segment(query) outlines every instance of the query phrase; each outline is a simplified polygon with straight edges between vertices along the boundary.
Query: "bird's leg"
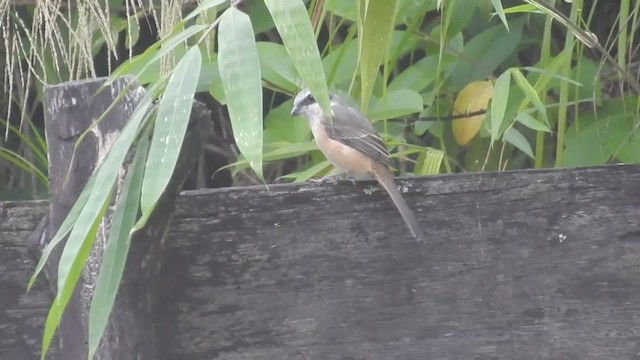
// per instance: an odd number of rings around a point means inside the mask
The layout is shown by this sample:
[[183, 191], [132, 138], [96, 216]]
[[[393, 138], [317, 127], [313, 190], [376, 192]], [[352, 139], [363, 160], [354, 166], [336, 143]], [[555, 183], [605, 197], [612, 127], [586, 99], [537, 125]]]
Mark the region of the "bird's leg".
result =
[[343, 181], [347, 181], [351, 183], [354, 187], [357, 183], [357, 178], [347, 171], [342, 175], [344, 175], [342, 179]]

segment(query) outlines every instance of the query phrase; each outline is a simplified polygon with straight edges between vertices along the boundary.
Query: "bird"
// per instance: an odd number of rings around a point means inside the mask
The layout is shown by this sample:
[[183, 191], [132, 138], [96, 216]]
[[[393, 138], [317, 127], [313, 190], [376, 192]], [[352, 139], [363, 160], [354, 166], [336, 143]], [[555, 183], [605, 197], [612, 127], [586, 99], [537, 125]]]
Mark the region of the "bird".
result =
[[303, 116], [307, 120], [316, 143], [318, 147], [331, 164], [349, 174], [361, 174], [366, 173], [372, 175], [385, 190], [391, 198], [400, 213], [413, 237], [418, 241], [422, 241], [424, 236], [419, 223], [395, 184], [394, 177], [389, 168], [395, 165], [381, 138], [365, 115], [355, 108], [346, 104], [344, 100], [335, 94], [330, 94], [331, 117], [327, 118], [309, 90], [305, 88], [299, 91], [294, 100], [290, 116]]

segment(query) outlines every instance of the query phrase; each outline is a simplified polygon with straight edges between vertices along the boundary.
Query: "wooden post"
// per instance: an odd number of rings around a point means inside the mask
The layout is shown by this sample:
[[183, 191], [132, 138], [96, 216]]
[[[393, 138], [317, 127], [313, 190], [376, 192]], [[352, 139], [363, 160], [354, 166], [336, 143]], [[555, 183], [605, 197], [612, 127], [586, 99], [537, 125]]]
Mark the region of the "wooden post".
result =
[[[55, 234], [95, 169], [107, 153], [144, 94], [131, 78], [124, 78], [116, 81], [109, 87], [100, 92], [96, 93], [106, 79], [99, 79], [74, 82], [45, 87], [44, 92], [45, 127], [48, 149], [50, 202], [46, 234], [40, 238], [42, 247]], [[98, 232], [94, 248], [60, 323], [59, 332], [60, 356], [72, 359], [82, 359], [87, 357], [88, 311], [100, 261], [100, 253], [104, 243], [107, 222], [103, 221]], [[111, 321], [105, 332], [105, 338], [110, 339], [109, 343], [119, 346], [123, 350], [132, 350], [135, 343], [139, 340], [134, 319], [130, 318], [122, 328], [127, 336], [121, 340], [113, 326], [119, 322]], [[120, 103], [101, 121], [94, 128], [79, 145], [77, 149], [73, 149], [80, 136], [112, 105], [119, 93], [131, 84], [132, 91], [128, 91]], [[51, 255], [46, 268], [46, 272], [52, 292], [56, 292], [56, 274], [62, 248], [62, 244]], [[104, 354], [104, 348], [99, 353]], [[131, 343], [122, 343], [123, 340]]]
[[[144, 94], [144, 89], [137, 85], [131, 77], [119, 79], [105, 89], [98, 91], [106, 79], [96, 79], [45, 87], [45, 124], [49, 155], [50, 200], [47, 228], [37, 238], [37, 246], [40, 250], [56, 232], [96, 167], [102, 161]], [[179, 164], [167, 189], [147, 227], [134, 238], [123, 280], [107, 327], [94, 359], [156, 359], [154, 333], [152, 325], [154, 278], [159, 270], [162, 258], [159, 250], [172, 213], [174, 198], [201, 150], [208, 131], [209, 112], [199, 104], [194, 110], [192, 122], [179, 159]], [[110, 222], [108, 215], [102, 222], [91, 253], [62, 319], [59, 330], [60, 359], [83, 359], [87, 357], [88, 311], [101, 260], [101, 255]], [[51, 289], [55, 293], [56, 273], [62, 245], [51, 255], [45, 270]], [[123, 90], [126, 94], [98, 123], [94, 124], [113, 103]], [[75, 150], [74, 146], [80, 135], [92, 126], [94, 127]]]

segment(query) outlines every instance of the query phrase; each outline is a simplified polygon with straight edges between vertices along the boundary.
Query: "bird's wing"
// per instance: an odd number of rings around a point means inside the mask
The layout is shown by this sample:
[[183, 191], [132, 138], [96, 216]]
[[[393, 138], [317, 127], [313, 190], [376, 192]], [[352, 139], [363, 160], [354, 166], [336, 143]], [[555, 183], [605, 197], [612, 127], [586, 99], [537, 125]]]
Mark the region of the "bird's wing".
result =
[[340, 102], [332, 102], [332, 120], [324, 120], [327, 133], [331, 139], [338, 141], [357, 150], [379, 162], [388, 166], [395, 167], [395, 163], [390, 157], [389, 153], [380, 137], [375, 130], [373, 126], [365, 116], [357, 110]]

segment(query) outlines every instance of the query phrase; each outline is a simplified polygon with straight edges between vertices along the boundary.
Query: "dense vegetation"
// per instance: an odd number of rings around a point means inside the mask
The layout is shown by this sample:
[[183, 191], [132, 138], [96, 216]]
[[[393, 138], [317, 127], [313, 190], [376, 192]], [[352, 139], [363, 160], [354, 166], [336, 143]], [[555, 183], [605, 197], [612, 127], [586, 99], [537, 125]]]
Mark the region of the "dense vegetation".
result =
[[[524, 1], [502, 1], [504, 17], [495, 16], [494, 1], [399, 1], [394, 21], [384, 8], [378, 20], [364, 21], [358, 31], [358, 10], [354, 2], [312, 1], [309, 8], [329, 88], [352, 99], [354, 104], [367, 104], [365, 111], [383, 134], [390, 148], [403, 162], [402, 170], [418, 174], [592, 165], [614, 162], [637, 162], [640, 155], [636, 128], [637, 94], [614, 65], [575, 37], [576, 33]], [[154, 8], [136, 7], [134, 2], [110, 1], [108, 10], [99, 1], [92, 5], [45, 1], [15, 5], [7, 3], [0, 10], [6, 25], [3, 46], [5, 97], [0, 108], [5, 120], [0, 120], [4, 135], [0, 143], [0, 199], [46, 198], [47, 168], [41, 105], [43, 84], [112, 74], [116, 68], [122, 73], [138, 73], [141, 84], [148, 84], [166, 77], [173, 64], [199, 39], [203, 57], [197, 97], [216, 109], [226, 104], [220, 76], [214, 30], [201, 40], [204, 30], [194, 31], [194, 27], [213, 23], [224, 8], [208, 9], [186, 23], [179, 20], [198, 5], [193, 2], [180, 3], [168, 0]], [[263, 103], [262, 112], [252, 121], [228, 119], [226, 111], [216, 111], [219, 127], [207, 148], [207, 161], [200, 163], [203, 176], [190, 182], [191, 186], [221, 186], [261, 182], [259, 174], [246, 170], [250, 161], [256, 169], [263, 168], [266, 182], [284, 179], [302, 181], [327, 171], [329, 166], [315, 149], [305, 122], [289, 117], [290, 98], [303, 82], [282, 44], [270, 14], [262, 0], [239, 3], [239, 8], [249, 14], [257, 42], [255, 49], [260, 70], [251, 75], [261, 76], [264, 92], [254, 100]], [[637, 73], [638, 2], [574, 1], [571, 5], [557, 0], [557, 9], [567, 15], [578, 28], [593, 31], [615, 62], [635, 78]], [[141, 65], [159, 50], [150, 48], [156, 39], [190, 28], [193, 41], [174, 44], [170, 52], [172, 59]], [[240, 139], [231, 135], [241, 127], [263, 127], [254, 139]], [[213, 182], [209, 177], [222, 166], [231, 164], [232, 179], [226, 170], [218, 172]], [[368, 67], [364, 88], [358, 65]], [[262, 153], [246, 155], [248, 150], [262, 143]], [[371, 43], [376, 35], [384, 39], [381, 44]], [[134, 63], [127, 59], [144, 52]]]

